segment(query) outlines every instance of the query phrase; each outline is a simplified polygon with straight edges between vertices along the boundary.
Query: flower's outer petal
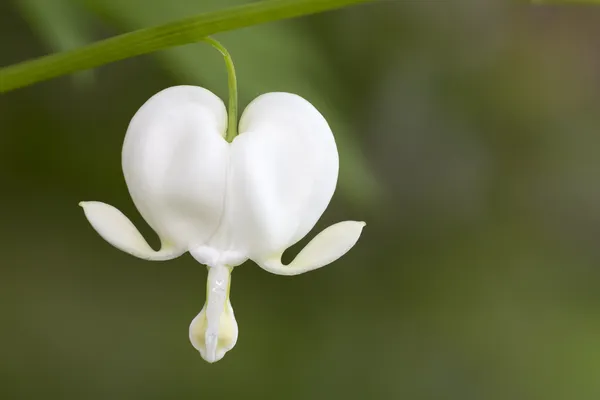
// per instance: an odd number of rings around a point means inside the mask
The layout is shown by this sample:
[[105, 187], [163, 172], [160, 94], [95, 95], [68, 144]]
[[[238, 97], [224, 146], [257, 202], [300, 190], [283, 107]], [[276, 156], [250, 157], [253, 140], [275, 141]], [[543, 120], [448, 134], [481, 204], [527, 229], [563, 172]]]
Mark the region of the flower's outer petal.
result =
[[117, 248], [132, 255], [143, 259], [152, 260], [166, 260], [175, 258], [181, 255], [185, 250], [176, 248], [168, 243], [162, 242], [162, 247], [160, 251], [156, 251], [151, 248], [133, 224], [121, 211], [110, 205], [99, 202], [91, 201], [80, 203], [88, 220], [94, 229], [108, 242]]
[[140, 213], [152, 228], [163, 238], [176, 245], [187, 249], [204, 244], [214, 233], [218, 227], [222, 216], [226, 184], [227, 166], [229, 162], [229, 145], [224, 138], [227, 120], [225, 106], [217, 96], [205, 89], [193, 86], [176, 86], [164, 90], [150, 98], [137, 112], [129, 125], [123, 147], [122, 156], [123, 173], [131, 196]]
[[345, 221], [332, 225], [321, 232], [306, 245], [289, 265], [283, 265], [281, 262], [281, 253], [269, 258], [254, 260], [261, 267], [269, 272], [280, 275], [296, 275], [322, 267], [340, 258], [354, 246], [358, 240], [360, 236], [365, 223], [356, 221]]
[[232, 144], [229, 183], [226, 202], [228, 224], [232, 227], [234, 248], [246, 251], [249, 258], [255, 259], [283, 251], [306, 235], [312, 228], [325, 210], [334, 192], [337, 181], [339, 160], [335, 141], [329, 125], [317, 109], [304, 99], [296, 95], [287, 93], [268, 93], [258, 97], [245, 109], [240, 122], [240, 135], [235, 138]]

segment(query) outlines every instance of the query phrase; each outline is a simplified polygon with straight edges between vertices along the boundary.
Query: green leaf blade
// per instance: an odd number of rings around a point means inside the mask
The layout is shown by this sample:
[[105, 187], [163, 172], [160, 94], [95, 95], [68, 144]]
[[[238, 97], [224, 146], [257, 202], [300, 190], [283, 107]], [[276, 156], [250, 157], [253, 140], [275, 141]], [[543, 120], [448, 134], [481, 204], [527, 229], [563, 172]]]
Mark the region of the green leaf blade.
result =
[[70, 51], [54, 54], [0, 69], [0, 94], [5, 92], [63, 75], [96, 67], [101, 65], [167, 48], [196, 42], [209, 35], [273, 21], [317, 13], [355, 4], [368, 2], [372, 0], [273, 0], [248, 4], [216, 12], [208, 13], [150, 28], [143, 29], [104, 40]]

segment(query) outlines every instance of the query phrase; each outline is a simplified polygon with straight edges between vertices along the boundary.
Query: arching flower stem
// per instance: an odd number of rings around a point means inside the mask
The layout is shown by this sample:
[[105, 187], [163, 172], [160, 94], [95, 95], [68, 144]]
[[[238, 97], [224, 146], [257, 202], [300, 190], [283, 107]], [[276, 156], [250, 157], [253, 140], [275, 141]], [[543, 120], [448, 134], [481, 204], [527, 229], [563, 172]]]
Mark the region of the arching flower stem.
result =
[[231, 143], [238, 133], [238, 127], [237, 112], [238, 104], [237, 81], [234, 65], [231, 56], [225, 47], [216, 40], [210, 37], [207, 37], [202, 40], [208, 43], [222, 54], [224, 58], [228, 75], [228, 90], [229, 94], [228, 103], [228, 126], [225, 139]]

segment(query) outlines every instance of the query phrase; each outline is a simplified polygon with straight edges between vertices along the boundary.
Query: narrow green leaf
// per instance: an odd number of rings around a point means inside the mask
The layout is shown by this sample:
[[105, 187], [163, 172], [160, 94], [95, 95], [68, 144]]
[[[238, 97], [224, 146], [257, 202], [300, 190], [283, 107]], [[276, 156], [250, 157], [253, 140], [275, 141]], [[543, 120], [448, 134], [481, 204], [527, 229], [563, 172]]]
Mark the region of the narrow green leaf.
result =
[[155, 27], [143, 29], [108, 39], [77, 49], [44, 57], [0, 69], [0, 92], [4, 92], [63, 75], [99, 66], [104, 64], [170, 47], [196, 42], [208, 35], [263, 23], [325, 11], [359, 3], [364, 3], [372, 0], [272, 0], [259, 2], [201, 15]]

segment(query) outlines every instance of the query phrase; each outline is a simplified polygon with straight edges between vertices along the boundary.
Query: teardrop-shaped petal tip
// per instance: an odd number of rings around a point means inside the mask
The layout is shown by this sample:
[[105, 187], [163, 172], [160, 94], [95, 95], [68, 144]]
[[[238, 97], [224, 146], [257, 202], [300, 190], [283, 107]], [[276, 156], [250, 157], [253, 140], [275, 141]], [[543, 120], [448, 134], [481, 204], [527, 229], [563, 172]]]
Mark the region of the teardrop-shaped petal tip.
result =
[[120, 250], [142, 259], [159, 261], [175, 258], [182, 254], [184, 250], [178, 249], [171, 246], [165, 246], [159, 251], [153, 250], [130, 220], [120, 211], [112, 206], [101, 202], [93, 201], [83, 201], [78, 204], [83, 208], [86, 217], [91, 225], [102, 238], [112, 245]]
[[306, 245], [289, 265], [282, 265], [281, 260], [282, 252], [276, 256], [263, 259], [254, 260], [261, 267], [267, 271], [275, 274], [291, 276], [296, 275], [320, 268], [337, 260], [349, 251], [357, 242], [366, 223], [362, 221], [343, 221], [330, 226], [321, 232]]

